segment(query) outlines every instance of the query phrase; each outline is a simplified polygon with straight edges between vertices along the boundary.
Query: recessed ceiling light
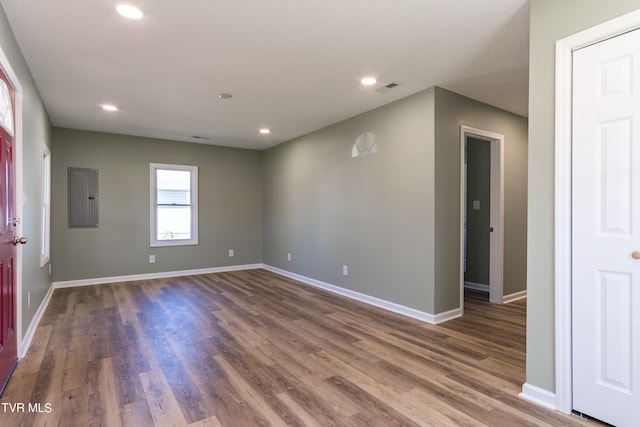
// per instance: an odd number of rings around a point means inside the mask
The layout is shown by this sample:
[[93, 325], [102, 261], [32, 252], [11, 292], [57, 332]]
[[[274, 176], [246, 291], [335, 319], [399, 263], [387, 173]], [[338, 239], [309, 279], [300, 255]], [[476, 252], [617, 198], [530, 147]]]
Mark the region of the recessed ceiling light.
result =
[[142, 19], [143, 15], [142, 11], [138, 8], [132, 5], [128, 4], [120, 4], [116, 6], [116, 11], [121, 15], [127, 18], [132, 19]]
[[375, 84], [377, 81], [378, 80], [374, 77], [365, 77], [361, 79], [361, 84], [368, 86]]
[[101, 105], [101, 107], [103, 110], [110, 111], [117, 111], [118, 109], [118, 107], [114, 105], [108, 104], [105, 104]]
[[261, 134], [269, 134], [271, 133], [270, 129], [266, 128], [263, 128], [259, 129], [259, 131]]

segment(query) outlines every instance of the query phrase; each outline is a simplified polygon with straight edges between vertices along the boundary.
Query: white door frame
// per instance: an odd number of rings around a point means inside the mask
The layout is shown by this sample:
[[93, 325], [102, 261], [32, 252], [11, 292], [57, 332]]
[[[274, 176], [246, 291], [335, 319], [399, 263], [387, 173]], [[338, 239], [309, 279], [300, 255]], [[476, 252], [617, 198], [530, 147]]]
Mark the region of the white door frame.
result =
[[572, 317], [571, 294], [572, 290], [571, 273], [571, 232], [572, 216], [571, 205], [572, 189], [571, 174], [572, 162], [571, 158], [572, 140], [572, 94], [573, 78], [572, 60], [574, 51], [633, 30], [640, 28], [640, 9], [563, 39], [556, 42], [555, 134], [555, 352], [555, 379], [556, 383], [555, 398], [555, 406], [557, 410], [567, 413], [571, 413], [573, 406], [572, 379], [572, 335], [571, 327]]
[[[15, 146], [15, 214], [17, 218], [23, 219], [23, 125], [23, 91], [19, 80], [1, 46], [0, 47], [0, 65], [4, 71], [14, 88], [15, 104], [14, 108], [15, 124], [14, 140]], [[16, 253], [16, 321], [17, 346], [18, 358], [23, 357], [25, 352], [22, 348], [22, 289], [23, 277], [22, 261], [23, 245], [18, 245]], [[23, 226], [22, 221], [18, 221], [16, 227], [16, 236], [23, 236]]]
[[468, 137], [489, 141], [491, 148], [491, 168], [490, 225], [494, 229], [490, 236], [490, 271], [489, 276], [490, 302], [499, 304], [503, 303], [503, 268], [504, 246], [504, 135], [462, 125], [460, 129], [461, 162], [460, 213], [460, 309], [464, 310], [464, 214], [465, 192], [465, 173], [464, 169], [466, 153], [465, 142]]

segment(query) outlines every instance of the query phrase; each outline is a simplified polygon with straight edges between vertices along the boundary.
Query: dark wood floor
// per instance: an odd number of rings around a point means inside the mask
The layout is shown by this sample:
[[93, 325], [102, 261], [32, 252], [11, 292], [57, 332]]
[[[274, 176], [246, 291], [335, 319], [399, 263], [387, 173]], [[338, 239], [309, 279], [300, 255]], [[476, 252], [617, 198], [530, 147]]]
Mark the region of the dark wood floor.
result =
[[346, 426], [481, 425], [497, 426], [548, 425], [584, 425], [586, 421], [541, 408], [517, 397], [525, 378], [525, 302], [499, 306], [469, 299], [464, 317], [436, 327], [330, 294], [260, 269], [237, 272], [63, 289], [56, 290], [36, 332], [28, 355], [20, 361], [0, 403], [25, 403], [25, 412], [12, 413], [6, 405], [0, 411], [0, 426], [58, 425], [63, 426], [239, 426], [272, 425]]

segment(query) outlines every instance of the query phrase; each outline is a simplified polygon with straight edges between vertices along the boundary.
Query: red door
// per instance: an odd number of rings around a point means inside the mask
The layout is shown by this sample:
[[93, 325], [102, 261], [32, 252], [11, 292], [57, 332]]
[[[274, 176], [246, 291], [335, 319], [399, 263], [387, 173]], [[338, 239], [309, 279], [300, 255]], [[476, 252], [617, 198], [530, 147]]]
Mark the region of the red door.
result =
[[16, 239], [15, 198], [14, 133], [15, 126], [14, 113], [14, 89], [1, 68], [0, 70], [0, 300], [0, 394], [3, 390], [17, 360], [16, 308], [16, 278], [15, 263], [18, 239]]

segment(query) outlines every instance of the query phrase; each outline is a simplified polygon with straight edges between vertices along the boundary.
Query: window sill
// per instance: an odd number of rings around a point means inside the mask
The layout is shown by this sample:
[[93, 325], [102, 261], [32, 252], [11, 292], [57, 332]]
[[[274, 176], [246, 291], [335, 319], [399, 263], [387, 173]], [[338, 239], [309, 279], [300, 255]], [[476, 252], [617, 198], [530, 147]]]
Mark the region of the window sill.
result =
[[154, 241], [150, 242], [150, 247], [162, 247], [185, 246], [198, 246], [198, 242], [197, 238], [192, 240], [174, 240], [158, 241]]

